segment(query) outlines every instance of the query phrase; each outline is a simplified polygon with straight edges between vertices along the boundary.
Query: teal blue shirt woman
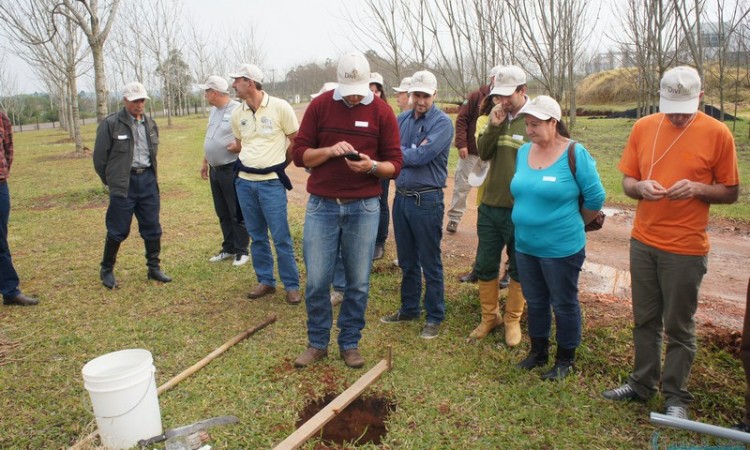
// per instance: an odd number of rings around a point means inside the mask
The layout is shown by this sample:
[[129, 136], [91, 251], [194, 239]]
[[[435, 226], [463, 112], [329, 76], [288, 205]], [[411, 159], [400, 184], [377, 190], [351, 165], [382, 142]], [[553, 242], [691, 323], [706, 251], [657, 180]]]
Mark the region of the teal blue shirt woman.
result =
[[[561, 108], [552, 97], [540, 96], [526, 104], [520, 113], [524, 118], [528, 138], [531, 142], [520, 147], [516, 158], [516, 171], [510, 185], [514, 201], [512, 216], [515, 229], [516, 261], [522, 288], [528, 307], [528, 328], [532, 346], [529, 356], [517, 365], [528, 370], [547, 364], [553, 311], [556, 322], [557, 353], [554, 366], [541, 377], [546, 380], [560, 380], [572, 372], [576, 349], [581, 343], [581, 316], [578, 295], [578, 279], [585, 257], [585, 224], [594, 219], [604, 203], [605, 192], [596, 169], [596, 163], [583, 146], [573, 143], [565, 126], [561, 121]], [[568, 160], [568, 149], [575, 153], [576, 171], [572, 173]]]

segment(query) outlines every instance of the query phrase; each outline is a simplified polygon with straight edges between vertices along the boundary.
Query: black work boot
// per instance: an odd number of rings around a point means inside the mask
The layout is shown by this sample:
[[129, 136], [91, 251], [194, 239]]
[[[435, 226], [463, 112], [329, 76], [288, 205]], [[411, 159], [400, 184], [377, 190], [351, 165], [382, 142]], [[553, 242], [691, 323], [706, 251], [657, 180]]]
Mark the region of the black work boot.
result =
[[549, 346], [549, 338], [539, 338], [531, 337], [531, 348], [527, 357], [515, 366], [518, 368], [528, 370], [545, 365], [547, 364], [549, 356], [548, 352]]
[[558, 347], [555, 363], [553, 367], [548, 372], [544, 373], [541, 377], [543, 380], [554, 381], [562, 380], [572, 372], [574, 365], [575, 353], [576, 349], [567, 349]]
[[165, 283], [171, 282], [172, 278], [163, 273], [160, 268], [160, 261], [159, 257], [160, 253], [160, 239], [154, 240], [144, 240], [146, 252], [147, 265], [148, 269], [147, 276], [149, 280], [153, 280]]
[[113, 272], [113, 269], [116, 262], [116, 257], [120, 247], [121, 243], [116, 241], [107, 235], [105, 242], [103, 257], [101, 263], [100, 274], [100, 278], [104, 286], [109, 289], [115, 289], [118, 285]]

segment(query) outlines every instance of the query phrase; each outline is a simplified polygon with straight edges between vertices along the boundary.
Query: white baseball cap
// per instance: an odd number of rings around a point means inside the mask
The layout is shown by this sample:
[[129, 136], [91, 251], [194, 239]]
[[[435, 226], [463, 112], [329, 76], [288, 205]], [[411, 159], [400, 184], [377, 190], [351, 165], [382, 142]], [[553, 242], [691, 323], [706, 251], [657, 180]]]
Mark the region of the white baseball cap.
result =
[[531, 115], [541, 120], [545, 121], [553, 118], [560, 121], [562, 114], [560, 106], [554, 98], [545, 95], [541, 95], [527, 102], [518, 114], [524, 114]]
[[498, 66], [495, 76], [494, 85], [490, 95], [510, 96], [516, 91], [517, 87], [527, 83], [526, 75], [520, 67], [514, 66]]
[[660, 112], [668, 114], [694, 114], [698, 109], [700, 100], [701, 88], [701, 82], [699, 74], [694, 68], [686, 66], [679, 66], [665, 72], [660, 84], [660, 102], [659, 106]]
[[492, 78], [495, 77], [502, 66], [503, 65], [497, 65], [493, 67], [492, 68], [488, 74], [488, 78]]
[[411, 82], [412, 78], [410, 77], [406, 77], [401, 80], [401, 81], [400, 85], [398, 87], [394, 87], [393, 90], [398, 93], [408, 92], [409, 87], [411, 86]]
[[239, 68], [234, 73], [230, 73], [228, 77], [235, 78], [246, 78], [262, 84], [264, 76], [262, 72], [256, 65], [252, 64], [241, 64]]
[[363, 54], [354, 52], [347, 54], [340, 58], [337, 70], [337, 80], [339, 84], [338, 88], [342, 97], [355, 95], [364, 97], [371, 93], [369, 88], [370, 78], [370, 67], [369, 63]]
[[374, 83], [378, 84], [382, 87], [384, 83], [384, 80], [382, 75], [376, 72], [374, 72], [370, 74], [370, 78], [369, 83]]
[[338, 85], [338, 83], [334, 82], [326, 82], [317, 93], [311, 94], [310, 95], [311, 99], [313, 99], [326, 92], [335, 89]]
[[136, 82], [132, 82], [125, 85], [123, 89], [123, 97], [129, 101], [133, 101], [143, 99], [150, 99], [145, 88], [142, 83]]
[[411, 78], [411, 84], [408, 89], [408, 93], [418, 92], [422, 92], [430, 95], [434, 95], [437, 89], [437, 79], [430, 71], [417, 71]]
[[489, 161], [485, 161], [479, 160], [474, 166], [474, 167], [468, 176], [468, 182], [470, 186], [474, 187], [478, 187], [482, 185], [488, 173], [490, 166]]
[[223, 78], [216, 75], [210, 75], [206, 80], [204, 84], [199, 84], [198, 87], [202, 90], [206, 90], [210, 89], [218, 92], [227, 94], [229, 91], [229, 83]]

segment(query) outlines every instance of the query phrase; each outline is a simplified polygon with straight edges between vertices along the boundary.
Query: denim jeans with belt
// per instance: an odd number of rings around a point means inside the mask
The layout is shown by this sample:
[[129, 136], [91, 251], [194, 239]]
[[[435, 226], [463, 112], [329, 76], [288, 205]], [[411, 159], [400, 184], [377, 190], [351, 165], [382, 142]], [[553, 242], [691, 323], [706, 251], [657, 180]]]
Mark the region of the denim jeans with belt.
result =
[[7, 182], [3, 181], [0, 184], [0, 293], [2, 293], [3, 298], [9, 300], [16, 297], [20, 294], [19, 285], [19, 278], [14, 268], [7, 239], [8, 231], [8, 224], [10, 212], [10, 196]]
[[337, 325], [339, 329], [338, 344], [341, 351], [357, 348], [365, 322], [365, 315], [369, 292], [369, 279], [379, 218], [379, 197], [341, 201], [311, 195], [308, 201], [304, 229], [304, 257], [307, 273], [305, 297], [309, 346], [319, 349], [327, 349], [333, 320], [333, 312], [330, 300], [330, 288], [333, 278], [337, 255], [340, 249], [346, 280], [344, 301], [341, 305]]
[[287, 198], [286, 189], [278, 179], [274, 179], [262, 181], [250, 181], [238, 177], [235, 181], [235, 186], [239, 202], [248, 233], [252, 241], [250, 247], [253, 266], [259, 283], [275, 287], [276, 283], [274, 275], [274, 262], [269, 239], [269, 230], [272, 236], [277, 256], [279, 276], [286, 290], [299, 290], [299, 275], [294, 253], [293, 243], [288, 223], [287, 210]]
[[551, 329], [552, 312], [554, 312], [556, 323], [556, 340], [559, 348], [574, 349], [578, 347], [581, 341], [581, 313], [578, 295], [578, 282], [581, 268], [585, 259], [585, 247], [571, 256], [560, 258], [542, 258], [519, 252], [515, 254], [522, 290], [528, 306], [528, 330], [530, 338], [549, 338]]
[[444, 278], [441, 254], [442, 222], [444, 211], [444, 197], [441, 188], [413, 195], [397, 190], [393, 210], [394, 231], [397, 248], [399, 265], [402, 271], [401, 296], [401, 314], [406, 317], [417, 317], [421, 315], [422, 278], [424, 274], [425, 284], [424, 306], [426, 311], [426, 322], [440, 324], [445, 318]]

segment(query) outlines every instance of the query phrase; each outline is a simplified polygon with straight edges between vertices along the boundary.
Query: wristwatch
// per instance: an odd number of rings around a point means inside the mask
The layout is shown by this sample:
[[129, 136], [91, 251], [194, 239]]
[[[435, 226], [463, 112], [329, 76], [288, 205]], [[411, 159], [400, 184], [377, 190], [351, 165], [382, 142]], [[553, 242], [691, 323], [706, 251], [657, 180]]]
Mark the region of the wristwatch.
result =
[[376, 161], [373, 161], [373, 165], [370, 170], [365, 173], [369, 174], [373, 174], [375, 173], [377, 169], [377, 165], [378, 165]]

